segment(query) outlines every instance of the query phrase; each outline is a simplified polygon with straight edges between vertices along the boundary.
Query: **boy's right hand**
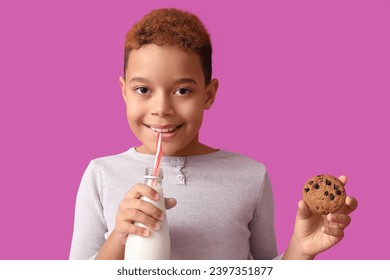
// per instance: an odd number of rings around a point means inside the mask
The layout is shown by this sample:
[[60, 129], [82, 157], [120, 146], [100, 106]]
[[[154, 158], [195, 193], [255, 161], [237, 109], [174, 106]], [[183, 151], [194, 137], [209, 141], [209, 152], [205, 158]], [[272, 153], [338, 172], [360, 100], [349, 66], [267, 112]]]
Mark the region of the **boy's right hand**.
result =
[[[115, 228], [113, 232], [119, 239], [122, 244], [125, 245], [128, 234], [134, 234], [145, 237], [150, 235], [150, 228], [157, 231], [161, 225], [161, 221], [165, 218], [165, 214], [156, 206], [146, 201], [139, 199], [143, 196], [147, 197], [152, 200], [156, 201], [160, 199], [160, 194], [152, 188], [143, 184], [136, 184], [126, 194], [124, 199], [120, 202], [117, 214]], [[165, 198], [166, 209], [173, 208], [176, 204], [176, 200], [173, 198]], [[140, 222], [148, 228], [144, 228], [136, 225], [135, 226], [134, 222]]]

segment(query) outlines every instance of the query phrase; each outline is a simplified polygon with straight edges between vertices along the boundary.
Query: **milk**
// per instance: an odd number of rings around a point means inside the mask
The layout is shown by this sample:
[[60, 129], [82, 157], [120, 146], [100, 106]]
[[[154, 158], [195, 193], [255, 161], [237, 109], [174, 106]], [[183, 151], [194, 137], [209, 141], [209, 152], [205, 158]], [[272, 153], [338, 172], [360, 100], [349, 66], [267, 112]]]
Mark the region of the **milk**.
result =
[[[163, 260], [170, 259], [170, 240], [168, 222], [166, 216], [162, 222], [160, 229], [156, 231], [149, 229], [151, 234], [147, 237], [144, 237], [132, 234], [129, 234], [126, 241], [125, 252], [125, 260]], [[141, 197], [140, 199], [153, 204], [162, 210], [165, 214], [166, 212], [163, 190], [161, 182], [162, 178], [162, 170], [160, 176], [156, 177], [149, 175], [151, 171], [147, 168], [145, 178], [145, 184], [153, 187], [160, 195], [160, 199], [157, 201], [153, 201], [146, 197]], [[135, 225], [146, 228], [145, 225], [136, 222]], [[158, 179], [153, 184], [154, 178]]]

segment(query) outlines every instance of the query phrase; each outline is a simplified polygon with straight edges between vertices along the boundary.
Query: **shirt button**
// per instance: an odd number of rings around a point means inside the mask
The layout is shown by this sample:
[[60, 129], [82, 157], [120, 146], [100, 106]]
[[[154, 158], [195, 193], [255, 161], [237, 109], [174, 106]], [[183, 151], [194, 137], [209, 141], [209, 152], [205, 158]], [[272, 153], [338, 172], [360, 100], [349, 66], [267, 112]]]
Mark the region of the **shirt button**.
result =
[[184, 177], [183, 175], [177, 175], [176, 177], [176, 181], [183, 181]]
[[182, 157], [180, 157], [175, 160], [179, 163], [183, 163], [184, 162], [184, 158]]

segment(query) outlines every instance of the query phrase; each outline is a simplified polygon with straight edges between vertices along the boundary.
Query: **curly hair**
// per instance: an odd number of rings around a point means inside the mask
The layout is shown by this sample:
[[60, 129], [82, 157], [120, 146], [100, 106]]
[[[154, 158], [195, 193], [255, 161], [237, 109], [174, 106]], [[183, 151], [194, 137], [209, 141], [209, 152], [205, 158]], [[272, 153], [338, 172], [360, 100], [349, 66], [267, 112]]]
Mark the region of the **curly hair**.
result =
[[147, 44], [155, 44], [161, 46], [165, 45], [178, 47], [184, 49], [190, 50], [194, 52], [200, 57], [202, 68], [205, 78], [206, 85], [211, 81], [212, 71], [212, 48], [210, 36], [205, 27], [198, 17], [188, 12], [172, 8], [156, 9], [146, 15], [129, 30], [126, 35], [125, 45], [124, 70], [126, 73], [128, 57], [131, 51], [137, 49]]

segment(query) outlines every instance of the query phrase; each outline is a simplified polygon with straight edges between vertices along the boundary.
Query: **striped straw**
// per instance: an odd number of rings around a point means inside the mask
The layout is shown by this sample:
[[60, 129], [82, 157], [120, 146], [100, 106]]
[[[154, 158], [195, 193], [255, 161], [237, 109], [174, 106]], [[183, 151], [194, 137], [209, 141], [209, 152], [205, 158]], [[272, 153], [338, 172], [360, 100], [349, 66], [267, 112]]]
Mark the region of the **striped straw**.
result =
[[[158, 172], [162, 156], [162, 138], [161, 133], [158, 133], [157, 135], [156, 148], [156, 154], [154, 166], [153, 172], [153, 176], [155, 176], [155, 178], [158, 174]], [[157, 182], [156, 180], [153, 180], [153, 184], [154, 188]]]

